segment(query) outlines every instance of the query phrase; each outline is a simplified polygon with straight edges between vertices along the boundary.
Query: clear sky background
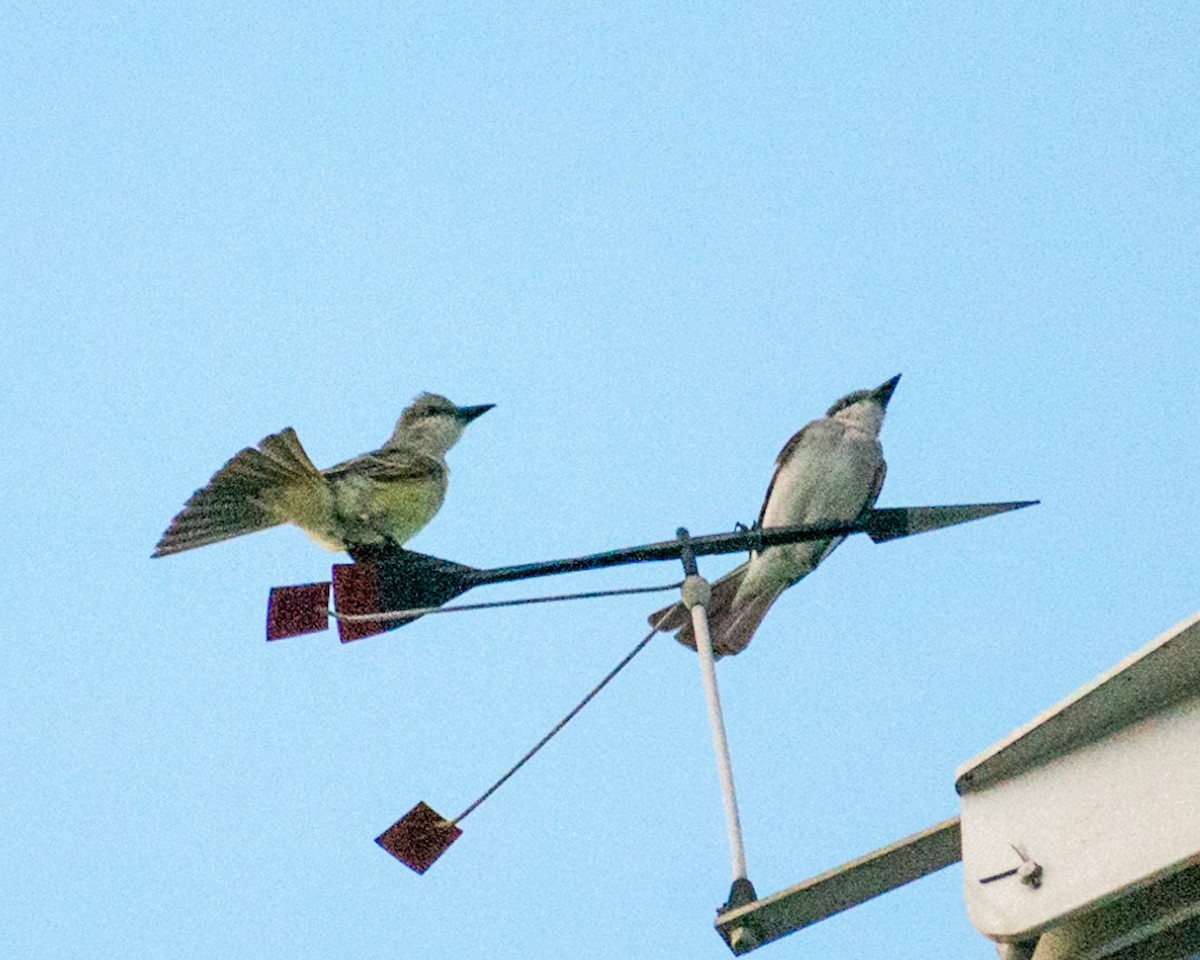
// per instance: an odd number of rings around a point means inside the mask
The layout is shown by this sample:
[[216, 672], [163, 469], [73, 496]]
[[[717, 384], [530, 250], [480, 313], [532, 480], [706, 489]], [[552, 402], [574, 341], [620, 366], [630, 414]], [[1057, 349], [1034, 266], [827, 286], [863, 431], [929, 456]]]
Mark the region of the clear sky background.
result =
[[[0, 517], [6, 548], [0, 676], [0, 953], [19, 958], [726, 957], [710, 922], [730, 883], [720, 796], [694, 657], [661, 637], [550, 747], [465, 823], [465, 836], [422, 878], [390, 859], [372, 839], [420, 799], [453, 816], [501, 773], [643, 635], [645, 616], [667, 595], [438, 617], [343, 648], [332, 633], [267, 645], [262, 631], [268, 587], [327, 578], [332, 560], [291, 527], [151, 562], [155, 539], [191, 492], [238, 449], [291, 424], [321, 467], [378, 445], [416, 392], [496, 405], [452, 451], [449, 498], [412, 547], [482, 567], [553, 558], [752, 522], [782, 443], [842, 394], [903, 372], [882, 436], [890, 468], [881, 506], [1042, 498], [1033, 510], [886, 545], [853, 539], [775, 607], [748, 652], [719, 666], [752, 879], [765, 895], [955, 813], [954, 768], [1197, 608], [1200, 198], [1200, 13], [1194, 4], [847, 5], [541, 4], [47, 4], [16, 0], [1, 13], [0, 313], [5, 322]], [[993, 957], [965, 918], [958, 866], [771, 946], [763, 958]], [[477, 592], [470, 600], [677, 580], [667, 563]], [[703, 561], [713, 577], [738, 560]]]

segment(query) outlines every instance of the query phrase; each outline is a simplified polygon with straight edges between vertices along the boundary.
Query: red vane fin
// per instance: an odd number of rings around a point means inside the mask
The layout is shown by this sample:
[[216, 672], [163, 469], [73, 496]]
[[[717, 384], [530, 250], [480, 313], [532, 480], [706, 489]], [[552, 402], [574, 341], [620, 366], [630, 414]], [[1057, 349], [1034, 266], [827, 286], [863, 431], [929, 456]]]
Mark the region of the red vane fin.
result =
[[[380, 613], [381, 607], [376, 566], [371, 562], [333, 565], [333, 588], [336, 613], [355, 615]], [[358, 622], [338, 620], [339, 639], [344, 643], [381, 633], [395, 625], [378, 621]]]
[[271, 641], [323, 631], [328, 628], [328, 612], [330, 593], [330, 582], [292, 586], [276, 587], [270, 591], [267, 615], [267, 640]]
[[375, 840], [383, 849], [419, 874], [423, 874], [463, 832], [454, 823], [445, 819], [421, 801]]

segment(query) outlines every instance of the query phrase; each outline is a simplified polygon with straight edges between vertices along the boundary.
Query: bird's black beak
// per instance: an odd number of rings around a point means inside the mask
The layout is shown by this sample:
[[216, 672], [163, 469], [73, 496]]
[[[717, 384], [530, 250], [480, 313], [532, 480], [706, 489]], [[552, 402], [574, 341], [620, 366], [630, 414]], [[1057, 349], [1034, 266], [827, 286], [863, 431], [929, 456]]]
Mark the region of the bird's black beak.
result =
[[886, 409], [889, 401], [902, 375], [898, 374], [875, 389], [875, 395], [878, 399], [880, 405]]
[[472, 421], [494, 407], [496, 404], [482, 404], [482, 405], [459, 407], [457, 409], [457, 416], [464, 424]]

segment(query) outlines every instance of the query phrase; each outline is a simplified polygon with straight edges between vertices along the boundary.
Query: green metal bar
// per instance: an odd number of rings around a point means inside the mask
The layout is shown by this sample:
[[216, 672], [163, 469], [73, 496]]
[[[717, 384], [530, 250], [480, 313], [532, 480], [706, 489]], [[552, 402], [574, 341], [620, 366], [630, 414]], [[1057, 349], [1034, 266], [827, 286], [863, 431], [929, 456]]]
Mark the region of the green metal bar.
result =
[[946, 867], [961, 860], [961, 835], [959, 817], [954, 817], [796, 885], [720, 914], [715, 923], [716, 928], [735, 953], [749, 952], [730, 942], [734, 930], [749, 930], [756, 948]]

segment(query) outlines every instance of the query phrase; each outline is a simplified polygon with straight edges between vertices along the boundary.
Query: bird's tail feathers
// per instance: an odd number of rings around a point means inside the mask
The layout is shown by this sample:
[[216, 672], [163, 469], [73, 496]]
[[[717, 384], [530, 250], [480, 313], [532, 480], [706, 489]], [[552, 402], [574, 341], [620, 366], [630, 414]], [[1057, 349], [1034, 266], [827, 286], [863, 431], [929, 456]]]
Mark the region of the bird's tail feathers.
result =
[[260, 441], [258, 448], [245, 448], [228, 461], [210, 480], [207, 485], [194, 493], [163, 534], [152, 556], [163, 556], [206, 545], [277, 525], [288, 519], [272, 507], [269, 492], [321, 481], [321, 475], [305, 452], [294, 430], [289, 427]]
[[746, 648], [767, 612], [782, 592], [781, 588], [761, 590], [748, 594], [744, 593], [738, 598], [738, 602], [719, 612], [716, 618], [710, 616], [709, 621], [714, 652], [716, 656], [736, 654]]
[[678, 631], [687, 626], [690, 631], [690, 614], [687, 608], [680, 601], [656, 611], [648, 617], [648, 623], [658, 631], [666, 633]]
[[[717, 658], [738, 653], [748, 645], [760, 622], [783, 588], [747, 593], [741, 590], [749, 564], [744, 563], [712, 584], [707, 613], [714, 654]], [[694, 650], [696, 646], [690, 613], [680, 602], [651, 614], [649, 622], [665, 632], [675, 631], [676, 640]]]

